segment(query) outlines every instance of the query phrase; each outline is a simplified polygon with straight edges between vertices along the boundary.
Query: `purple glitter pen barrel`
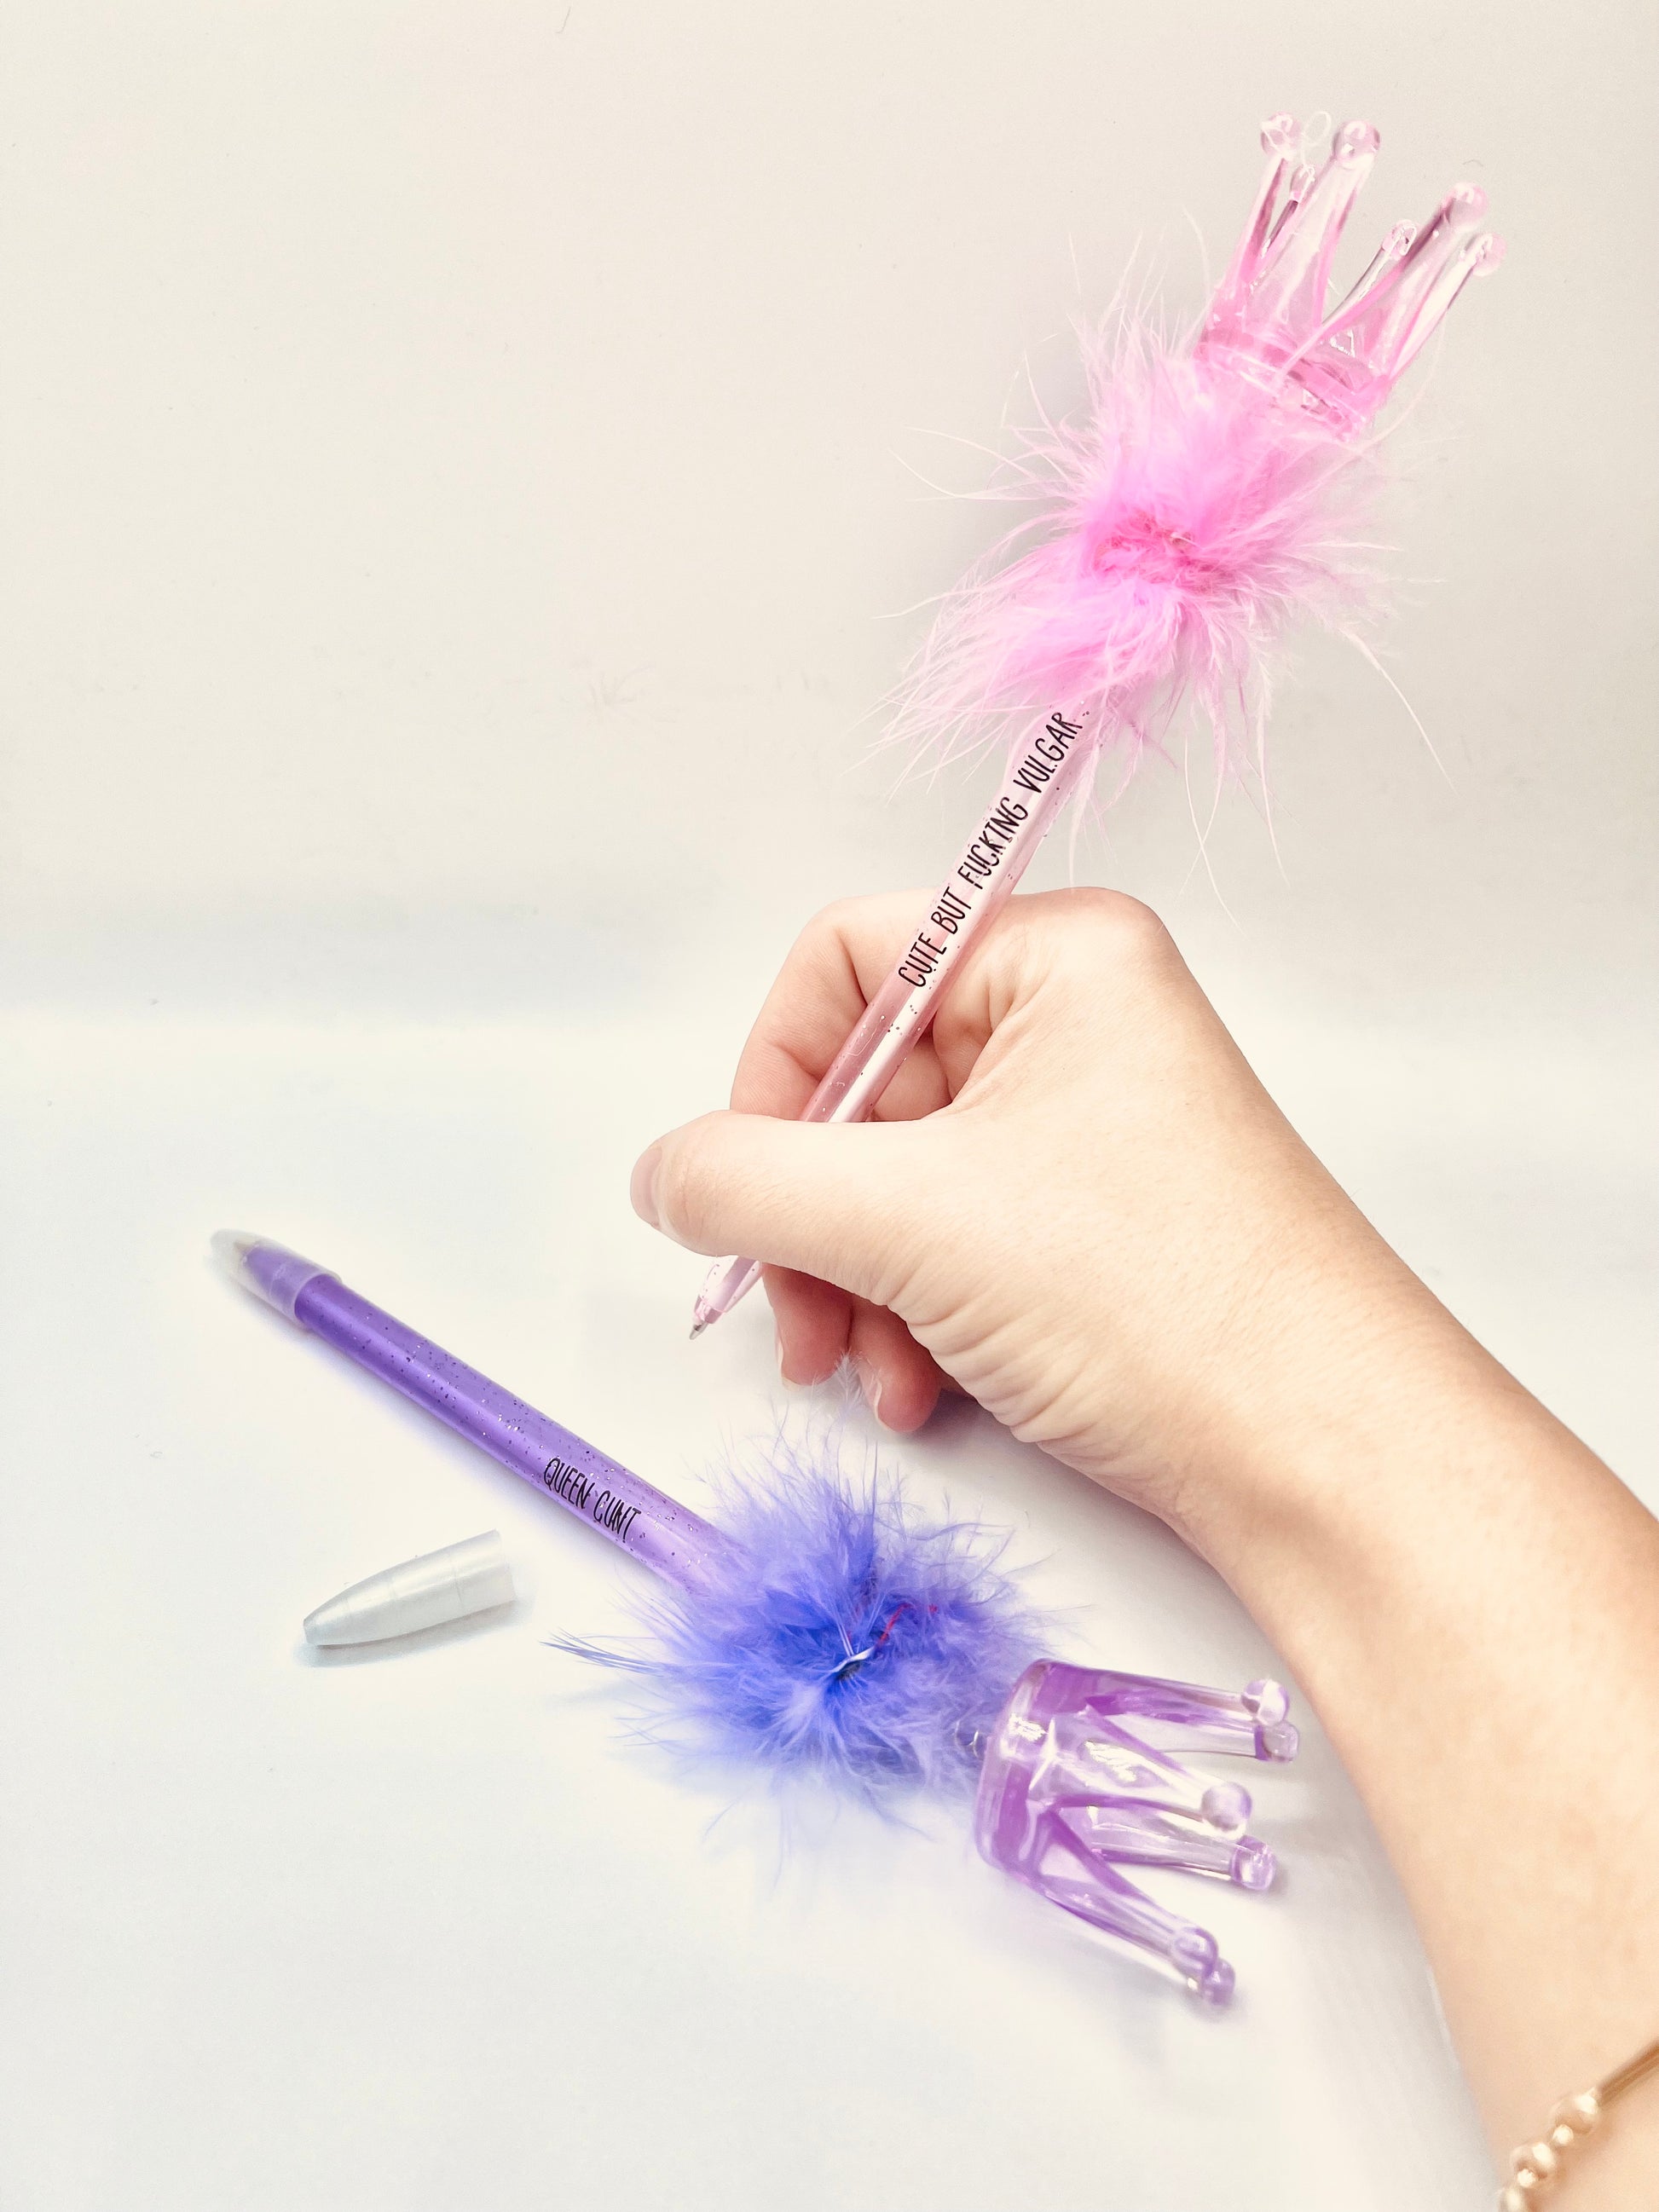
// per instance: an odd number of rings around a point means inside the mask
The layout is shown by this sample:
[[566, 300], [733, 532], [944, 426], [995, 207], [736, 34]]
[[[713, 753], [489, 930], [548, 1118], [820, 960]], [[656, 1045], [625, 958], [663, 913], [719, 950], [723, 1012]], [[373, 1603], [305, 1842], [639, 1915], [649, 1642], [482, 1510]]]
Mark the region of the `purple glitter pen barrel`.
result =
[[350, 1290], [330, 1272], [270, 1241], [240, 1232], [221, 1231], [212, 1240], [216, 1255], [234, 1280], [284, 1316], [317, 1335], [605, 1534], [618, 1547], [681, 1589], [697, 1589], [714, 1564], [730, 1556], [731, 1543], [719, 1530], [558, 1424]]

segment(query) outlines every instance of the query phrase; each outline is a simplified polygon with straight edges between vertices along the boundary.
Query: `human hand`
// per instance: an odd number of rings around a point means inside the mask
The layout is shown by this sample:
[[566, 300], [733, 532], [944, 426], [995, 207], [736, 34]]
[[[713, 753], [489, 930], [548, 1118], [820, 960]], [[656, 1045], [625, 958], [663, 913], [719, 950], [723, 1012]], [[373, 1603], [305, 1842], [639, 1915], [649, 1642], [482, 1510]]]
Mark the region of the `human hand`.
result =
[[805, 1125], [793, 1120], [911, 934], [921, 895], [898, 894], [836, 905], [811, 923], [790, 954], [741, 1055], [729, 1113], [707, 1115], [654, 1145], [635, 1170], [634, 1201], [643, 1218], [701, 1253], [749, 1252], [765, 1261], [785, 1378], [815, 1382], [850, 1355], [880, 1420], [898, 1431], [921, 1425], [946, 1380], [970, 1394], [1013, 1431], [1158, 1512], [1202, 1546], [1216, 1485], [1393, 1328], [1461, 1331], [1377, 1237], [1297, 1137], [1253, 1074], [1154, 915], [1131, 899], [1102, 891], [1072, 890], [1015, 898], [968, 961], [926, 1041], [901, 1069], [869, 1126]]

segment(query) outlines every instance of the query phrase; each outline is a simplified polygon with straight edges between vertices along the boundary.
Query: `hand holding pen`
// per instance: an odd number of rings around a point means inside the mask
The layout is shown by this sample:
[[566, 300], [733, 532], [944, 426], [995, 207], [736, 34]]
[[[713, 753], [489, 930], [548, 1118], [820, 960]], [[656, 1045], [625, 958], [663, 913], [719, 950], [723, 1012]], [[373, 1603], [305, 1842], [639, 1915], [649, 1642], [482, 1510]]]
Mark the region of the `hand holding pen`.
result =
[[660, 1140], [635, 1171], [637, 1208], [694, 1250], [739, 1243], [767, 1261], [785, 1376], [815, 1382], [850, 1356], [890, 1429], [919, 1427], [947, 1378], [1015, 1430], [1174, 1521], [1194, 1455], [1229, 1418], [1235, 1363], [1254, 1360], [1255, 1398], [1291, 1413], [1321, 1352], [1321, 1328], [1298, 1309], [1304, 1269], [1318, 1272], [1322, 1325], [1338, 1326], [1340, 1284], [1364, 1310], [1400, 1295], [1428, 1298], [1308, 1153], [1239, 1054], [1156, 917], [1132, 899], [1103, 890], [1017, 896], [958, 969], [951, 992], [865, 1127], [814, 1127], [793, 1117], [914, 932], [914, 892], [844, 902], [808, 926], [763, 1006], [733, 1079], [734, 1111], [708, 1115]]

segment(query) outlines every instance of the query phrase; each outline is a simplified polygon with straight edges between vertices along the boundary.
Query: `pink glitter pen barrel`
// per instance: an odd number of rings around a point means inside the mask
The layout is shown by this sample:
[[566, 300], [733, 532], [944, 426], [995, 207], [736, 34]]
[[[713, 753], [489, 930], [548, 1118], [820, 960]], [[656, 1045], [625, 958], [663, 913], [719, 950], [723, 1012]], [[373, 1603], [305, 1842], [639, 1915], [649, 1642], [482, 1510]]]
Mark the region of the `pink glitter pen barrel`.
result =
[[732, 1547], [721, 1532], [558, 1424], [350, 1290], [335, 1274], [267, 1239], [225, 1230], [213, 1238], [214, 1255], [234, 1280], [286, 1318], [322, 1339], [580, 1518], [669, 1582], [694, 1592]]

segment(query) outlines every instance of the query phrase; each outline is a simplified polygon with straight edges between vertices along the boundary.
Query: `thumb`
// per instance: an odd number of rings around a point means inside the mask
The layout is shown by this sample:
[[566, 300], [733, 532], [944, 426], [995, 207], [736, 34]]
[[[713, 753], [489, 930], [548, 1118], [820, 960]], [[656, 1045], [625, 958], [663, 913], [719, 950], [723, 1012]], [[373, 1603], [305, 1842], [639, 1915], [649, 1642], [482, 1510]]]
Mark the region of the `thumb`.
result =
[[917, 1227], [924, 1171], [918, 1153], [925, 1123], [811, 1124], [724, 1112], [711, 1114], [663, 1137], [643, 1154], [633, 1171], [630, 1196], [640, 1218], [690, 1249], [712, 1255], [738, 1254], [817, 1277], [880, 1304], [909, 1258]]

